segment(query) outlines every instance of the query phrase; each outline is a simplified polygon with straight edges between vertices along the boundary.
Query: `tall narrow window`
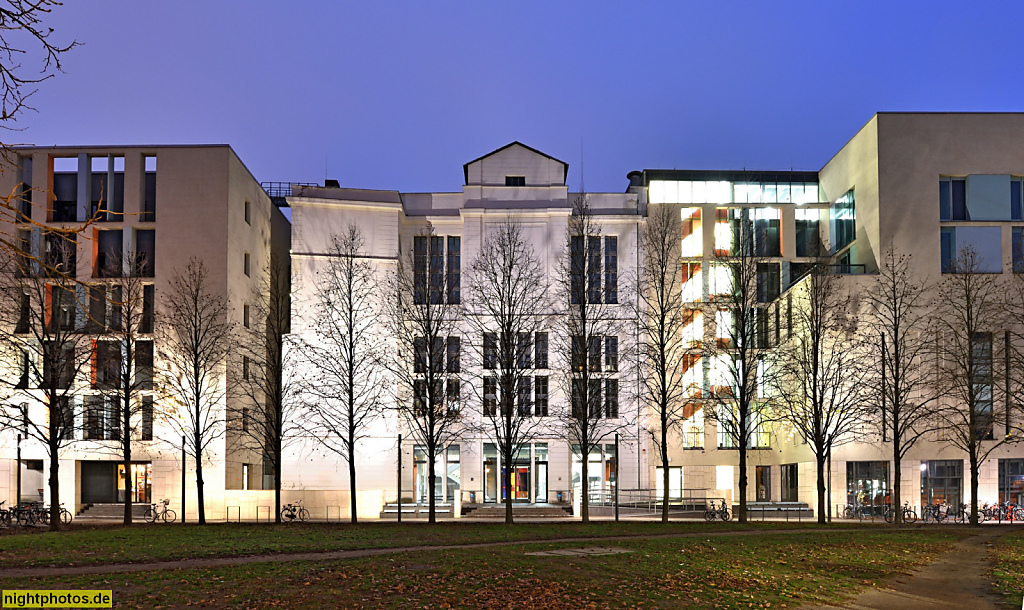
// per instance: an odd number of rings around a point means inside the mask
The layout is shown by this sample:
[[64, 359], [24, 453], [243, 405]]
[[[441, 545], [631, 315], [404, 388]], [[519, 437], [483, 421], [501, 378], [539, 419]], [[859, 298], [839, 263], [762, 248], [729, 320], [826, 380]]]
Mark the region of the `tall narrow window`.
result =
[[618, 418], [618, 379], [605, 379], [605, 417], [610, 418]]
[[243, 303], [243, 325], [246, 329], [250, 327], [250, 308], [248, 303]]
[[142, 440], [153, 440], [154, 400], [152, 396], [142, 396]]
[[584, 370], [584, 360], [586, 356], [585, 343], [583, 336], [572, 336], [571, 341], [571, 366], [573, 370], [578, 371]]
[[971, 374], [973, 385], [971, 389], [974, 399], [975, 421], [975, 435], [980, 440], [992, 440], [994, 424], [993, 417], [993, 368], [992, 333], [975, 333], [971, 342]]
[[241, 413], [241, 427], [243, 432], [249, 432], [249, 409], [243, 406]]
[[461, 373], [460, 356], [460, 337], [447, 337], [447, 373]]
[[591, 303], [602, 303], [601, 276], [601, 241], [600, 237], [590, 236], [587, 241], [588, 245], [587, 264], [587, 285], [588, 301]]
[[31, 303], [29, 294], [22, 293], [20, 296], [20, 305], [19, 318], [14, 331], [17, 334], [29, 333], [30, 323]]
[[246, 223], [251, 225], [251, 204], [247, 199], [244, 203], [244, 219]]
[[109, 315], [108, 326], [110, 330], [120, 331], [122, 328], [122, 323], [121, 309], [117, 304], [121, 302], [122, 294], [122, 286], [116, 284], [110, 286], [108, 292], [108, 297], [111, 304], [109, 311]]
[[940, 237], [941, 239], [941, 273], [952, 273], [954, 269], [955, 258], [956, 254], [955, 239], [955, 228], [949, 227], [941, 229]]
[[519, 417], [530, 417], [532, 413], [532, 380], [528, 375], [517, 379], [517, 405]]
[[449, 416], [457, 414], [461, 406], [461, 402], [460, 381], [456, 378], [448, 378], [446, 386], [446, 402]]
[[415, 374], [422, 374], [426, 372], [428, 359], [427, 348], [427, 343], [425, 337], [415, 337], [414, 342], [414, 355], [413, 369]]
[[426, 303], [427, 267], [427, 238], [424, 236], [415, 236], [414, 241], [413, 272], [414, 272], [414, 304], [422, 304]]
[[535, 388], [534, 415], [537, 417], [544, 417], [548, 416], [548, 390], [549, 378], [546, 376], [536, 376], [534, 382]]
[[448, 252], [447, 253], [447, 295], [449, 304], [461, 304], [460, 274], [461, 260], [461, 238], [450, 236], [447, 239]]
[[1012, 267], [1013, 273], [1024, 273], [1024, 227], [1012, 227]]
[[483, 368], [488, 369], [492, 369], [496, 368], [497, 362], [497, 333], [485, 332], [483, 338]]
[[572, 304], [578, 304], [584, 302], [585, 292], [584, 271], [585, 273], [585, 261], [583, 248], [584, 240], [583, 236], [572, 236], [570, 239], [570, 296]]
[[605, 238], [605, 302], [611, 304], [616, 304], [618, 295], [617, 288], [617, 237], [610, 236]]
[[135, 374], [137, 383], [140, 389], [149, 390], [153, 389], [153, 363], [154, 357], [153, 344], [153, 340], [140, 340], [135, 342]]
[[155, 241], [155, 230], [151, 229], [138, 229], [135, 231], [137, 264], [139, 268], [139, 275], [142, 277], [154, 277], [155, 273], [155, 262], [156, 258]]
[[588, 370], [593, 371], [600, 371], [602, 362], [602, 337], [598, 336], [592, 336], [588, 338], [587, 345]]
[[532, 368], [532, 353], [533, 349], [532, 342], [532, 335], [529, 333], [518, 333], [517, 338], [517, 367], [520, 369], [528, 369]]
[[250, 360], [249, 356], [243, 356], [242, 365], [242, 378], [245, 382], [249, 380], [249, 374]]
[[429, 241], [430, 245], [429, 276], [429, 298], [431, 304], [440, 304], [444, 302], [444, 286], [443, 282], [444, 270], [444, 237], [431, 236]]
[[962, 178], [940, 178], [939, 188], [940, 198], [940, 220], [947, 221], [969, 221], [970, 217], [966, 204], [966, 180]]
[[157, 157], [153, 156], [146, 156], [144, 159], [144, 192], [142, 213], [139, 220], [142, 222], [155, 222], [156, 218], [156, 194], [157, 190], [156, 185]]
[[607, 336], [605, 339], [605, 370], [608, 372], [614, 372], [618, 371], [618, 338], [614, 336]]
[[155, 286], [152, 284], [147, 284], [143, 286], [143, 293], [142, 314], [140, 324], [140, 333], [154, 333]]
[[544, 332], [539, 332], [535, 334], [535, 363], [534, 365], [536, 369], [548, 369], [548, 333]]
[[244, 253], [243, 268], [243, 272], [247, 277], [251, 277], [250, 270], [250, 254], [247, 252]]
[[595, 419], [601, 417], [602, 413], [602, 380], [598, 379], [593, 379], [589, 381], [588, 393], [589, 409], [589, 418]]
[[497, 397], [497, 377], [485, 377], [483, 381], [483, 416], [492, 417], [496, 415]]

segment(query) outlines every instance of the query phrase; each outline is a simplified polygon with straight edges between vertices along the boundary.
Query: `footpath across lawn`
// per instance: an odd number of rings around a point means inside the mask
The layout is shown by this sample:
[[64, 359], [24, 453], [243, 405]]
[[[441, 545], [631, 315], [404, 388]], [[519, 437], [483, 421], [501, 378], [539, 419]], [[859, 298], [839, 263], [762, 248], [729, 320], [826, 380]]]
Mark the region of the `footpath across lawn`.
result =
[[[791, 608], [810, 603], [839, 602], [944, 553], [963, 532], [940, 527], [896, 532], [874, 528], [819, 533], [808, 527], [808, 532], [704, 537], [658, 538], [568, 543], [537, 543], [452, 550], [431, 550], [338, 561], [259, 563], [206, 568], [80, 576], [3, 579], [4, 589], [112, 589], [116, 607], [137, 608], [176, 607], [191, 605], [222, 608], [427, 607], [603, 608], [608, 607]], [[605, 555], [526, 555], [533, 552], [607, 546], [631, 552]], [[551, 533], [564, 537], [567, 524], [555, 524]], [[469, 538], [462, 525], [447, 530]], [[483, 528], [471, 536], [482, 537], [489, 529]], [[609, 524], [593, 524], [607, 531]]]
[[511, 527], [498, 523], [444, 522], [433, 526], [423, 523], [366, 523], [357, 525], [316, 523], [279, 525], [239, 524], [188, 525], [82, 526], [55, 533], [42, 530], [24, 530], [13, 528], [0, 535], [0, 564], [6, 568], [79, 566], [118, 563], [139, 563], [194, 558], [233, 557], [252, 555], [454, 544], [622, 535], [654, 535], [679, 532], [724, 531], [805, 527], [809, 529], [820, 527], [815, 524], [760, 523], [743, 525], [736, 523], [675, 522], [667, 524], [651, 522], [594, 522], [587, 524], [569, 521], [542, 523], [517, 523]]

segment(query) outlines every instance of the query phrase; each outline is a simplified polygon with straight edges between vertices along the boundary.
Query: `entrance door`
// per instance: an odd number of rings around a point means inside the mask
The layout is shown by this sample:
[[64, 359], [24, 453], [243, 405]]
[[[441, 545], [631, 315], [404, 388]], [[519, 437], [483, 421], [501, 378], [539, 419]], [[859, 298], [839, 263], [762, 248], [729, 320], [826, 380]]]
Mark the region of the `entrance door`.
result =
[[755, 475], [757, 487], [756, 501], [761, 502], [771, 502], [771, 466], [757, 466]]
[[530, 470], [529, 466], [516, 464], [510, 469], [506, 469], [506, 475], [503, 487], [503, 501], [507, 493], [511, 493], [512, 501], [521, 502], [529, 502], [530, 496]]
[[89, 504], [112, 503], [118, 502], [116, 471], [116, 464], [112, 462], [83, 462], [81, 464], [81, 499], [83, 503]]
[[118, 502], [124, 502], [126, 493], [130, 493], [132, 503], [151, 503], [151, 465], [147, 463], [132, 463], [126, 489], [126, 478], [123, 464], [117, 464], [118, 496]]
[[545, 461], [539, 461], [535, 463], [536, 465], [536, 481], [535, 502], [542, 503], [548, 502], [548, 463]]

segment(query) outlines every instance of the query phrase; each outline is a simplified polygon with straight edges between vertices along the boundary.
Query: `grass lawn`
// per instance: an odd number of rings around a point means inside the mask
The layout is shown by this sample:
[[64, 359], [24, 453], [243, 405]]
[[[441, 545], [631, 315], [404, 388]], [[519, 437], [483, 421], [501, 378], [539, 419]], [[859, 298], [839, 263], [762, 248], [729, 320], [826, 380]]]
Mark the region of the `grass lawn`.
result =
[[431, 526], [424, 523], [306, 524], [268, 525], [243, 524], [187, 525], [86, 526], [55, 533], [42, 530], [24, 530], [13, 528], [0, 535], [0, 564], [6, 568], [134, 563], [190, 558], [228, 557], [249, 555], [485, 542], [549, 539], [590, 536], [646, 535], [682, 532], [805, 527], [809, 529], [820, 527], [815, 524], [758, 523], [754, 524], [689, 522], [668, 524], [626, 521], [583, 523], [578, 522], [520, 523], [510, 527], [500, 523], [446, 522]]
[[1009, 607], [1014, 608], [1018, 607], [1024, 597], [1024, 530], [1000, 537], [994, 546], [995, 558], [993, 572], [993, 582], [1000, 593], [1004, 595], [1005, 601]]
[[[426, 551], [335, 562], [293, 562], [237, 565], [226, 567], [67, 577], [3, 579], [4, 589], [112, 589], [116, 606], [146, 608], [193, 605], [209, 607], [434, 607], [601, 608], [605, 607], [790, 608], [803, 604], [848, 599], [861, 589], [886, 580], [947, 550], [960, 532], [931, 528], [899, 532], [871, 529], [774, 535], [767, 532], [748, 536], [636, 539], [605, 543], [634, 552], [600, 556], [528, 556], [525, 552], [591, 546], [595, 543], [535, 543], [486, 548]], [[556, 524], [556, 532], [564, 536], [567, 524]]]

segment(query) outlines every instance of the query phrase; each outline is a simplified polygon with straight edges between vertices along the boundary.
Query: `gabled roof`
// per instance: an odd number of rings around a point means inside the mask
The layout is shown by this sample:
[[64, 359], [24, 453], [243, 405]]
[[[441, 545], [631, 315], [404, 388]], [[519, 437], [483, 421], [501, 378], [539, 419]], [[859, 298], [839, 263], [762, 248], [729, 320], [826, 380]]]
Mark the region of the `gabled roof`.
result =
[[464, 164], [464, 179], [466, 184], [468, 184], [468, 169], [471, 164], [496, 154], [509, 148], [517, 145], [526, 149], [532, 152], [562, 164], [564, 168], [564, 176], [563, 180], [567, 179], [568, 169], [568, 163], [554, 157], [518, 141], [514, 141], [508, 144], [479, 157]]

